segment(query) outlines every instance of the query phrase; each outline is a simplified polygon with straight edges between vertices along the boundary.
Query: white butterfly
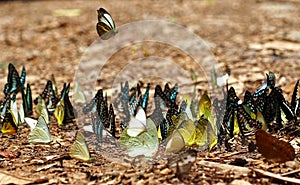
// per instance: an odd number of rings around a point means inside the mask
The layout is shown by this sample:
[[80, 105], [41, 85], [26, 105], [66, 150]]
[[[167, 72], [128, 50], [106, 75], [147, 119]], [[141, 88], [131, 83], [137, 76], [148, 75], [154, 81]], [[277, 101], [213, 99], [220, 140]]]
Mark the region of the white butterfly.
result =
[[131, 117], [131, 118], [128, 125], [127, 130], [127, 134], [132, 137], [136, 137], [143, 133], [143, 132], [147, 131], [146, 124], [146, 116], [145, 112], [142, 107], [138, 107], [138, 109], [137, 113], [135, 117]]
[[37, 120], [33, 119], [29, 117], [26, 117], [24, 118], [26, 123], [27, 123], [30, 128], [31, 131], [35, 128], [37, 124]]
[[77, 159], [81, 161], [90, 161], [91, 159], [90, 153], [87, 145], [85, 141], [85, 139], [81, 132], [77, 131], [76, 136], [75, 142], [71, 145], [70, 150], [70, 156], [73, 158]]
[[51, 142], [52, 141], [49, 129], [47, 123], [42, 115], [38, 119], [37, 123], [34, 129], [29, 133], [28, 138], [29, 143], [39, 143], [46, 144]]
[[19, 115], [17, 107], [17, 105], [16, 101], [11, 101], [10, 109], [15, 123], [17, 127], [20, 125]]

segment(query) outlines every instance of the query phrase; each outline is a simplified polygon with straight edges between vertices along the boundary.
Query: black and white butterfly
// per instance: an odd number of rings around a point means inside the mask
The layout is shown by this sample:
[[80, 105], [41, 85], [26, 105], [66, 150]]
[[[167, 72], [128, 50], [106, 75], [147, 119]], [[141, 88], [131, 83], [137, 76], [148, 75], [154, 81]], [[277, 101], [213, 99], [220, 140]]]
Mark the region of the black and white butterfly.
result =
[[106, 40], [110, 38], [116, 34], [118, 32], [116, 28], [115, 29], [115, 25], [114, 21], [111, 16], [104, 8], [99, 8], [101, 9], [97, 10], [98, 16], [98, 22], [96, 25], [97, 32], [100, 38], [104, 40]]

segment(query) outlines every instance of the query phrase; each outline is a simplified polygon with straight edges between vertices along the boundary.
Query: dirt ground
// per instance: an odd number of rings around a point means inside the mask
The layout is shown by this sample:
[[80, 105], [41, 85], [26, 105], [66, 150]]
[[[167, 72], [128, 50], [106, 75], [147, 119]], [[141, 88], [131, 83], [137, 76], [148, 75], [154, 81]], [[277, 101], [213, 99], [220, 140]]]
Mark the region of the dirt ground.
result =
[[[99, 39], [95, 27], [97, 20], [97, 9], [104, 7], [113, 17], [117, 26], [137, 21], [150, 19], [155, 20], [164, 20], [181, 25], [198, 35], [207, 43], [217, 62], [222, 69], [227, 65], [231, 70], [229, 85], [234, 86], [239, 97], [247, 90], [253, 93], [259, 85], [265, 78], [265, 74], [269, 71], [275, 72], [277, 79], [277, 85], [282, 88], [286, 98], [290, 100], [294, 85], [300, 76], [300, 0], [274, 1], [260, 0], [254, 1], [230, 0], [220, 1], [216, 0], [194, 1], [170, 0], [162, 1], [139, 0], [123, 1], [0, 1], [0, 89], [6, 84], [7, 65], [12, 62], [19, 72], [24, 65], [27, 71], [27, 82], [31, 85], [34, 99], [42, 91], [48, 79], [54, 74], [59, 90], [65, 82], [70, 82], [73, 89], [73, 79], [83, 55], [87, 48]], [[105, 152], [98, 151], [94, 145], [90, 145], [93, 161], [87, 164], [67, 158], [69, 147], [73, 140], [77, 126], [72, 124], [62, 129], [54, 124], [51, 128], [51, 134], [60, 144], [54, 143], [47, 145], [31, 145], [27, 143], [28, 128], [24, 126], [18, 135], [12, 136], [1, 136], [1, 150], [21, 152], [20, 156], [14, 159], [0, 158], [0, 177], [10, 179], [0, 183], [23, 184], [37, 183], [50, 184], [115, 184], [146, 183], [155, 184], [160, 183], [167, 184], [194, 183], [198, 184], [231, 183], [283, 183], [283, 181], [254, 171], [253, 168], [272, 172], [276, 174], [284, 174], [292, 171], [290, 177], [299, 178], [299, 164], [297, 159], [292, 162], [281, 164], [275, 164], [264, 161], [262, 157], [256, 153], [247, 153], [247, 149], [240, 146], [236, 152], [226, 152], [222, 149], [217, 149], [212, 152], [198, 152], [196, 161], [187, 180], [182, 182], [167, 166], [167, 160], [159, 160], [141, 164], [133, 162], [114, 162], [115, 159]], [[161, 56], [186, 61], [188, 57], [169, 48], [165, 49], [160, 46], [146, 54]], [[129, 47], [113, 55], [110, 60], [119, 62], [136, 59], [128, 53], [148, 52], [140, 48], [134, 49]], [[104, 75], [97, 80], [97, 86], [105, 88], [109, 86], [115, 72], [117, 64], [106, 66]], [[246, 164], [242, 167], [233, 164], [238, 159], [248, 160]], [[115, 156], [116, 151], [112, 151], [111, 156]], [[4, 97], [1, 90], [0, 98]], [[296, 154], [300, 153], [297, 147]]]

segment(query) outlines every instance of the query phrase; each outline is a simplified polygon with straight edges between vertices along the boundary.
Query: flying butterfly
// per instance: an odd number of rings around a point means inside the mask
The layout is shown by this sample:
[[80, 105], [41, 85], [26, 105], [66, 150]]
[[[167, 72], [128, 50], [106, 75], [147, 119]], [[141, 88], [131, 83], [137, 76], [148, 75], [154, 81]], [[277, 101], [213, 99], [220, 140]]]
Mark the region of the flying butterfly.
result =
[[70, 146], [70, 157], [71, 157], [78, 160], [86, 162], [90, 161], [91, 159], [90, 151], [89, 150], [84, 137], [81, 132], [77, 131], [74, 143]]
[[52, 141], [49, 129], [46, 121], [43, 116], [40, 116], [38, 119], [37, 123], [33, 130], [31, 130], [28, 136], [28, 141], [29, 143], [38, 144], [47, 144], [51, 142]]
[[98, 22], [96, 25], [97, 32], [100, 38], [104, 40], [106, 40], [110, 38], [116, 34], [118, 32], [115, 26], [114, 20], [113, 20], [111, 16], [104, 8], [99, 8], [101, 9], [97, 10], [98, 16]]

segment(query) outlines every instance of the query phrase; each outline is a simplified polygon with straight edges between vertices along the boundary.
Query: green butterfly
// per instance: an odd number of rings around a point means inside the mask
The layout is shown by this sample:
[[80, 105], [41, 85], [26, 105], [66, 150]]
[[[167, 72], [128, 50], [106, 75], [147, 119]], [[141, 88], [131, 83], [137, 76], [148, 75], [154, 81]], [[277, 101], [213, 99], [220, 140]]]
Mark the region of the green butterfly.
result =
[[[120, 139], [120, 143], [121, 147], [127, 150], [129, 156], [134, 157], [141, 155], [143, 155], [147, 157], [152, 157], [157, 152], [159, 144], [158, 135], [156, 126], [152, 120], [150, 119], [146, 119], [146, 114], [140, 111], [144, 111], [140, 106], [139, 108], [138, 115], [142, 117], [138, 119], [133, 117], [132, 117], [128, 125], [122, 133]], [[145, 120], [146, 122], [143, 121]]]

